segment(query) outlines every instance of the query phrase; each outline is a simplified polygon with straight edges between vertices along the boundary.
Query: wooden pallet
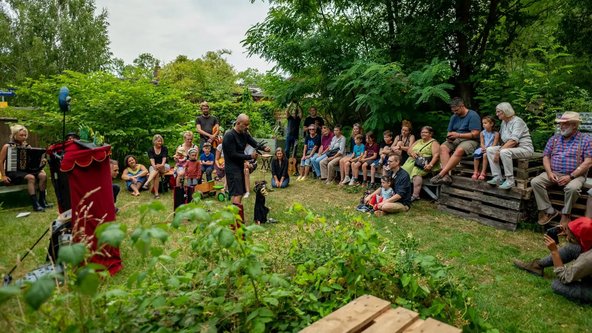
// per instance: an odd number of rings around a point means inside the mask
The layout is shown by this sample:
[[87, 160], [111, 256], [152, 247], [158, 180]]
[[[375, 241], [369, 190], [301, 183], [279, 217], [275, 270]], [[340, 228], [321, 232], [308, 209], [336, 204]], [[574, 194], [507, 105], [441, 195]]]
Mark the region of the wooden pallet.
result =
[[419, 314], [401, 307], [393, 309], [388, 301], [369, 295], [365, 295], [360, 297], [302, 330], [301, 332], [308, 333], [316, 332], [323, 333], [393, 332], [416, 333], [422, 332], [427, 333], [431, 332], [448, 333], [458, 333], [462, 330], [430, 318], [425, 320], [419, 319]]
[[[545, 171], [542, 162], [542, 153], [534, 153], [532, 157], [524, 159], [513, 159], [514, 172], [516, 183], [516, 189], [521, 190], [526, 194], [530, 187], [529, 181], [536, 176]], [[474, 171], [472, 158], [464, 158], [453, 170], [453, 174], [470, 179]], [[492, 176], [488, 166], [488, 178], [489, 180]], [[502, 170], [503, 173], [503, 166], [501, 166]]]
[[[592, 184], [585, 183], [582, 188], [581, 193], [579, 198], [573, 205], [571, 213], [573, 219], [577, 218], [585, 215], [586, 205], [588, 197], [589, 197], [587, 193], [590, 188], [592, 188]], [[550, 200], [553, 206], [557, 211], [561, 212], [564, 206], [564, 193], [562, 189], [558, 187], [555, 187], [548, 190]], [[553, 224], [558, 224], [562, 215], [560, 214], [550, 222]]]
[[438, 204], [438, 208], [456, 215], [477, 221], [483, 224], [506, 230], [516, 230], [517, 224], [525, 219], [526, 208], [530, 199], [530, 195], [526, 195], [523, 191], [517, 189], [507, 190], [501, 190], [482, 181], [475, 181], [469, 178], [457, 176], [453, 176], [453, 183], [450, 185], [442, 185]]

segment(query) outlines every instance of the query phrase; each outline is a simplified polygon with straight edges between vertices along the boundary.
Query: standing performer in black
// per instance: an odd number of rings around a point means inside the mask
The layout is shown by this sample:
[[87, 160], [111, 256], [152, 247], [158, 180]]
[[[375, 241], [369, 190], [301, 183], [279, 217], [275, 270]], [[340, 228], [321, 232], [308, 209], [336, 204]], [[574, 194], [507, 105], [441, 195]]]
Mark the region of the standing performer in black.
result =
[[[246, 191], [244, 176], [244, 161], [258, 158], [258, 153], [255, 151], [249, 155], [244, 154], [247, 143], [253, 147], [258, 147], [258, 143], [247, 133], [250, 122], [249, 117], [245, 114], [240, 114], [237, 118], [234, 127], [224, 135], [222, 147], [225, 160], [225, 172], [227, 179], [228, 190], [231, 197], [232, 203], [238, 207], [241, 219], [240, 224], [245, 222], [243, 205], [242, 204], [242, 198]], [[266, 147], [263, 150], [269, 153], [270, 147]]]

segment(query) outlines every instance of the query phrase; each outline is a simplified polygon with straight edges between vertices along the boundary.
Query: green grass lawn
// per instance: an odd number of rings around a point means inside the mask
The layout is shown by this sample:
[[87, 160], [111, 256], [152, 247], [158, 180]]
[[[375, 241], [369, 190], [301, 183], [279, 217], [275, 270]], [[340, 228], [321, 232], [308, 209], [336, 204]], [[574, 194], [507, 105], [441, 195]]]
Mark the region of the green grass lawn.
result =
[[[417, 239], [423, 252], [434, 256], [453, 268], [452, 274], [465, 280], [467, 285], [475, 290], [475, 303], [488, 322], [503, 332], [592, 332], [592, 307], [576, 304], [554, 294], [550, 287], [553, 277], [552, 269], [548, 269], [544, 279], [513, 268], [512, 258], [530, 259], [547, 255], [541, 233], [522, 228], [515, 232], [502, 231], [445, 213], [439, 212], [434, 204], [424, 201], [417, 202], [408, 213], [377, 218], [354, 211], [362, 192], [357, 192], [334, 185], [327, 186], [319, 181], [308, 180], [303, 182], [294, 182], [286, 189], [273, 191], [268, 197], [267, 204], [271, 209], [270, 216], [278, 219], [280, 223], [266, 227], [266, 231], [255, 235], [270, 246], [270, 255], [278, 259], [275, 265], [281, 265], [282, 250], [293, 237], [294, 228], [285, 212], [293, 203], [299, 203], [330, 219], [342, 219], [355, 215], [365, 216], [376, 225], [385, 236], [410, 233]], [[41, 213], [34, 213], [24, 218], [14, 218], [18, 212], [30, 210], [29, 205], [18, 207], [11, 206], [14, 200], [12, 195], [0, 197], [0, 202], [8, 201], [0, 211], [0, 268], [3, 273], [8, 271], [20, 256], [35, 242], [56, 216], [56, 208]], [[122, 192], [117, 205], [120, 209], [117, 220], [130, 226], [129, 231], [138, 221], [137, 204], [153, 199], [147, 192], [137, 198]], [[121, 249], [125, 267], [121, 273], [105, 283], [104, 288], [109, 288], [126, 283], [128, 277], [134, 272], [143, 269], [144, 262], [134, 250], [127, 245]], [[14, 273], [15, 278], [43, 263], [48, 242], [47, 236]], [[149, 217], [155, 221], [172, 220], [172, 192], [161, 196], [161, 200], [167, 207], [167, 214]], [[171, 249], [185, 247], [184, 237], [192, 231], [183, 229], [173, 236], [166, 246]], [[252, 221], [253, 215], [254, 195], [244, 201], [248, 221]], [[17, 322], [23, 319], [15, 309], [13, 320]], [[263, 174], [258, 171], [253, 175], [253, 180], [262, 178]], [[213, 205], [224, 205], [214, 200]]]

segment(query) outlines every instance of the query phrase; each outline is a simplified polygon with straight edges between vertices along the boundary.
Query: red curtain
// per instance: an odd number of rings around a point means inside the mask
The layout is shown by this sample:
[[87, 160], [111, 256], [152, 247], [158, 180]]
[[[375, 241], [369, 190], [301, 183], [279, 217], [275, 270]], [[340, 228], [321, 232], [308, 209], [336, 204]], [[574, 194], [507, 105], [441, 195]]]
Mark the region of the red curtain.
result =
[[[109, 158], [111, 153], [111, 146], [105, 146], [93, 148], [70, 140], [66, 145], [66, 152], [61, 164], [60, 170], [68, 173], [71, 204], [72, 208], [73, 236], [75, 242], [88, 242], [93, 252], [97, 250], [97, 240], [94, 233], [97, 226], [102, 223], [107, 223], [115, 220], [115, 211]], [[105, 266], [112, 276], [122, 269], [122, 265], [119, 248], [103, 245], [101, 251], [91, 257], [90, 261]]]

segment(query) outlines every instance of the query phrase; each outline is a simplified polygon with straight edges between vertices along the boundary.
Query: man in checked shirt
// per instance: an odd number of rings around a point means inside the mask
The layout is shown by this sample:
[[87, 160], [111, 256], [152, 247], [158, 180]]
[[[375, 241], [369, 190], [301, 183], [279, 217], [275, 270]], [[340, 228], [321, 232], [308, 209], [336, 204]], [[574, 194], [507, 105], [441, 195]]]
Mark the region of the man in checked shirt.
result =
[[[591, 139], [588, 135], [581, 133], [578, 129], [581, 121], [579, 113], [568, 111], [555, 121], [559, 124], [560, 132], [549, 139], [543, 153], [543, 164], [546, 172], [532, 179], [531, 183], [539, 212], [538, 224], [545, 225], [561, 213], [561, 223], [570, 222], [572, 205], [576, 202], [579, 197], [581, 189], [586, 180], [587, 172], [592, 163], [592, 150]], [[564, 206], [561, 212], [557, 211], [552, 207], [547, 190], [551, 185], [557, 185], [564, 188]]]

